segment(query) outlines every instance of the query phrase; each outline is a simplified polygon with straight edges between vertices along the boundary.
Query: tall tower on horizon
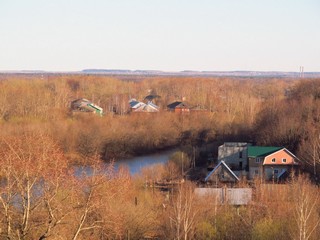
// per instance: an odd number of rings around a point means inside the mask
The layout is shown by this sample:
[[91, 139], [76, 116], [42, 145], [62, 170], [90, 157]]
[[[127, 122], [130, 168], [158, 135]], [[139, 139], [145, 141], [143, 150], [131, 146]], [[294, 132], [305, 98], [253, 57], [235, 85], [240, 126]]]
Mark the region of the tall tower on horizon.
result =
[[300, 66], [300, 69], [299, 74], [300, 78], [304, 78], [304, 67], [302, 66]]

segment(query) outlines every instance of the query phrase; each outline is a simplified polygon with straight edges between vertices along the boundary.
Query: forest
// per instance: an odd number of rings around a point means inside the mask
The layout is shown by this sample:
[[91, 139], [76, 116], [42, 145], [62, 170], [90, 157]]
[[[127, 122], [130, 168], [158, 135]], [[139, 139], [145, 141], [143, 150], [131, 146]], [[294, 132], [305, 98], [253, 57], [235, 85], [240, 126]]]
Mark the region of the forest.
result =
[[[62, 74], [1, 74], [0, 82], [0, 239], [316, 239], [320, 234], [320, 193], [319, 189], [320, 159], [320, 79], [208, 77], [150, 76], [118, 76]], [[177, 147], [188, 154], [191, 149], [227, 141], [242, 141], [267, 146], [282, 146], [293, 152], [302, 162], [302, 173], [284, 185], [275, 185], [273, 191], [261, 182], [254, 182], [254, 203], [244, 206], [221, 205], [209, 198], [200, 198], [194, 195], [195, 182], [188, 181], [176, 187], [172, 193], [159, 191], [145, 186], [146, 179], [161, 179], [176, 171], [178, 167], [174, 158], [168, 164], [144, 169], [139, 176], [131, 176], [126, 168], [114, 169], [113, 164], [118, 159]], [[151, 93], [161, 96], [154, 101], [160, 108], [160, 113], [130, 113], [128, 101], [132, 98], [142, 100]], [[89, 99], [104, 109], [104, 115], [100, 116], [89, 113], [75, 113], [70, 110], [70, 102], [79, 98]], [[191, 106], [197, 106], [204, 110], [196, 113], [178, 114], [166, 111], [166, 106], [175, 101], [184, 99]], [[92, 166], [92, 173], [75, 176], [73, 167], [79, 165]], [[198, 159], [194, 165], [205, 163], [205, 159]], [[106, 161], [108, 168], [101, 167]]]

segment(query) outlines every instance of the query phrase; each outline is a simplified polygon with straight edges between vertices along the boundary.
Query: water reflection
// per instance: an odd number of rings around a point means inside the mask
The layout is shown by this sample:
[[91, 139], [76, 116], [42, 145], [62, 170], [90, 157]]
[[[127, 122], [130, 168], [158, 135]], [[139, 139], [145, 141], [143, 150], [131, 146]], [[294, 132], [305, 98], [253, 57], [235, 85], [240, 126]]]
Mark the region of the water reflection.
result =
[[[132, 176], [141, 172], [142, 168], [148, 167], [157, 164], [164, 164], [168, 161], [170, 157], [176, 150], [167, 150], [169, 151], [165, 151], [158, 153], [135, 157], [131, 158], [118, 160], [118, 161], [114, 163], [114, 167], [116, 171], [117, 170], [122, 166], [128, 168], [129, 171]], [[77, 176], [81, 176], [84, 172], [87, 176], [92, 174], [92, 170], [90, 167], [86, 166], [79, 166], [75, 167], [75, 175]], [[106, 169], [108, 164], [106, 162]]]
[[115, 163], [115, 169], [118, 170], [118, 168], [122, 165], [128, 167], [129, 170], [131, 175], [135, 174], [140, 173], [142, 168], [151, 166], [155, 164], [163, 164], [167, 162], [172, 154], [176, 151], [174, 150], [170, 150], [172, 151], [167, 151], [159, 153], [142, 156], [132, 158], [128, 159], [124, 159], [120, 160]]

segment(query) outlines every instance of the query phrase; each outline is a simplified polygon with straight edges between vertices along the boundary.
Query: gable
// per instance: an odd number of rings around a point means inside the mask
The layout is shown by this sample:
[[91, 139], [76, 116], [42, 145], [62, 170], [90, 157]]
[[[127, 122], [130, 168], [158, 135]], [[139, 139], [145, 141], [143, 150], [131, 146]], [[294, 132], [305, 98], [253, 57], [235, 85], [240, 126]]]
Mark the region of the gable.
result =
[[135, 110], [134, 108], [134, 112], [159, 112], [158, 108], [159, 107], [155, 105], [150, 102], [147, 104], [141, 103], [143, 104], [139, 105]]
[[299, 163], [295, 160], [297, 160], [297, 157], [288, 150], [285, 148], [282, 149], [271, 154], [265, 157], [263, 164], [264, 165], [275, 165], [273, 164], [280, 165], [296, 165]]
[[224, 182], [235, 182], [239, 180], [239, 179], [231, 169], [226, 165], [224, 161], [221, 161], [207, 176], [205, 179], [205, 181], [213, 181], [218, 180]]

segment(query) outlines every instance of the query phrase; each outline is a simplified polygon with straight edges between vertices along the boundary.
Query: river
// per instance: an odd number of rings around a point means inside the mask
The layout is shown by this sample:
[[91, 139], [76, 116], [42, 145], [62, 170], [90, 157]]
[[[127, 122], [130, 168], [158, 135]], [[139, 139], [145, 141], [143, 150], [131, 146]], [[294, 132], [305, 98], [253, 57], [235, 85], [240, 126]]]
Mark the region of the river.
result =
[[168, 151], [163, 151], [158, 153], [139, 156], [131, 158], [118, 160], [115, 164], [115, 169], [117, 170], [121, 165], [128, 167], [130, 174], [133, 175], [139, 173], [140, 173], [141, 169], [145, 167], [151, 166], [155, 164], [163, 164], [167, 162], [172, 154], [178, 150], [166, 150]]
[[[158, 153], [151, 154], [133, 157], [131, 158], [122, 159], [118, 160], [114, 163], [114, 166], [115, 170], [118, 170], [120, 166], [124, 166], [128, 168], [131, 175], [139, 174], [140, 173], [142, 168], [148, 167], [157, 164], [165, 164], [169, 159], [171, 155], [177, 151], [177, 149], [173, 149], [173, 150], [162, 151]], [[83, 172], [90, 175], [92, 171], [91, 167], [85, 166], [79, 166], [75, 167], [75, 175], [77, 176], [81, 176]]]

